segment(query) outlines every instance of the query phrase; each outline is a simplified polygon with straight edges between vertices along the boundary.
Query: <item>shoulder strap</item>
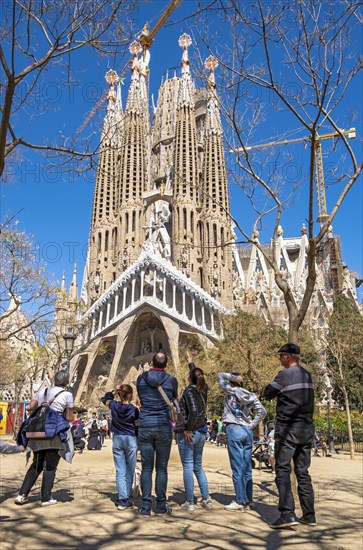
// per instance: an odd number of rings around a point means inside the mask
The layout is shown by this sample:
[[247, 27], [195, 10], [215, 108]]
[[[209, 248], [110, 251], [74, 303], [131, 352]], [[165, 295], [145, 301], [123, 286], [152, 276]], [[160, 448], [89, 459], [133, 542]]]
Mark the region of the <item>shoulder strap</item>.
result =
[[162, 387], [162, 386], [158, 385], [157, 388], [162, 396], [167, 405], [172, 409], [173, 408], [173, 404], [172, 403], [169, 399], [166, 393]]
[[59, 395], [63, 392], [65, 392], [64, 388], [63, 390], [62, 390], [55, 395], [48, 403], [48, 406], [50, 406]]

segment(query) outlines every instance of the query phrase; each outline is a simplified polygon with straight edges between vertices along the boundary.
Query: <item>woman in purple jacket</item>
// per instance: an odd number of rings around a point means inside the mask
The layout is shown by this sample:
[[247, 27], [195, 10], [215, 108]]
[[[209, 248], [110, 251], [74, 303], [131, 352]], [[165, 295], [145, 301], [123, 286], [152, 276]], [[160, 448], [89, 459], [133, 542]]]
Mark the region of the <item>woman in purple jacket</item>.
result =
[[[110, 430], [113, 434], [113, 453], [116, 472], [116, 482], [118, 494], [118, 510], [124, 510], [133, 508], [134, 504], [130, 499], [133, 478], [136, 465], [137, 441], [137, 429], [136, 425], [139, 417], [139, 411], [131, 402], [133, 395], [133, 391], [131, 385], [123, 384], [111, 392], [107, 392], [101, 400], [111, 411], [112, 417]], [[118, 395], [119, 401], [114, 400]]]

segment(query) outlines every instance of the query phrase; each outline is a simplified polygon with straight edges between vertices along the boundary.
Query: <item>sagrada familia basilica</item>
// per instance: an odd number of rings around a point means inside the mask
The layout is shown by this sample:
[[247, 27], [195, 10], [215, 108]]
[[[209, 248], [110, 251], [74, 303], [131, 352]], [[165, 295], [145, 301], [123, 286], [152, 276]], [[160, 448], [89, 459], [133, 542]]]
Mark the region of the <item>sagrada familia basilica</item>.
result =
[[[275, 283], [273, 274], [262, 252], [253, 244], [240, 248], [235, 242], [229, 214], [229, 196], [222, 128], [214, 72], [218, 63], [210, 56], [204, 66], [209, 74], [206, 88], [195, 89], [188, 54], [191, 38], [185, 34], [178, 39], [182, 51], [181, 70], [163, 79], [150, 121], [147, 83], [148, 55], [142, 55], [141, 45], [136, 41], [129, 47], [132, 55], [131, 78], [126, 105], [122, 106], [119, 80], [115, 71], [109, 70], [106, 75], [108, 85], [107, 110], [103, 125], [89, 239], [88, 254], [80, 296], [83, 309], [80, 320], [83, 328], [70, 368], [76, 403], [87, 403], [95, 392], [113, 386], [115, 380], [132, 381], [151, 359], [155, 351], [164, 350], [171, 358], [174, 368], [178, 370], [180, 345], [188, 339], [200, 339], [202, 346], [210, 346], [224, 335], [220, 317], [241, 308], [287, 328], [287, 314], [282, 294]], [[326, 312], [332, 309], [334, 297], [341, 291], [357, 302], [354, 279], [342, 262], [339, 240], [331, 233], [322, 246], [317, 259], [318, 277], [307, 319], [313, 328], [326, 324]], [[298, 238], [284, 238], [282, 228], [277, 240], [280, 267], [290, 282], [297, 302], [301, 301], [305, 289], [307, 237], [304, 225]], [[59, 294], [56, 326], [63, 332], [69, 322], [76, 322], [78, 297], [75, 272], [68, 295], [63, 284]], [[267, 257], [271, 252], [269, 244], [263, 247]]]

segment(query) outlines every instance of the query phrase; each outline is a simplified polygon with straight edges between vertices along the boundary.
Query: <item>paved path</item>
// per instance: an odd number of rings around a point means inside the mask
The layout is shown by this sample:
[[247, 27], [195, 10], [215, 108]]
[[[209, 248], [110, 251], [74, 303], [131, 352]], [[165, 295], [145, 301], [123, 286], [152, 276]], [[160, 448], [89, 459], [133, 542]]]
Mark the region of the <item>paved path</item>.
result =
[[226, 449], [206, 443], [204, 463], [214, 504], [212, 511], [197, 508], [194, 512], [183, 511], [178, 507], [184, 500], [182, 476], [177, 447], [173, 445], [169, 474], [169, 504], [174, 507], [173, 516], [166, 518], [152, 517], [148, 519], [140, 518], [135, 511], [118, 511], [113, 502], [115, 489], [111, 442], [106, 440], [106, 446], [100, 451], [89, 451], [76, 455], [71, 466], [61, 461], [53, 494], [60, 502], [55, 506], [43, 508], [36, 504], [39, 499], [39, 484], [33, 489], [29, 503], [21, 507], [14, 505], [13, 501], [26, 470], [24, 455], [0, 455], [1, 484], [1, 550], [44, 550], [61, 549], [94, 550], [99, 549], [154, 550], [193, 550], [210, 549], [275, 550], [279, 549], [314, 550], [362, 550], [362, 456], [351, 462], [346, 454], [328, 458], [313, 458], [311, 470], [316, 493], [318, 526], [314, 528], [302, 526], [276, 531], [270, 529], [267, 523], [277, 517], [275, 485], [271, 473], [266, 469], [254, 471], [254, 497], [257, 503], [257, 512], [225, 512], [223, 506], [232, 500], [233, 492]]

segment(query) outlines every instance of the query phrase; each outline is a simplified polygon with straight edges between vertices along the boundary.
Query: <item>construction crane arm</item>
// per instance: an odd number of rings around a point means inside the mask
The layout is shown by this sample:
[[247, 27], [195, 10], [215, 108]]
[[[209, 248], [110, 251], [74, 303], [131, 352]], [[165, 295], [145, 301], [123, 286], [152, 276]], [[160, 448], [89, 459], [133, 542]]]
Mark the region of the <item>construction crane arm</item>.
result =
[[[311, 142], [311, 136], [307, 136], [299, 138], [284, 140], [277, 140], [265, 143], [257, 144], [249, 146], [242, 147], [235, 149], [230, 149], [228, 153], [234, 153], [253, 150], [256, 149], [263, 149], [275, 146], [286, 145], [295, 143], [306, 142]], [[341, 135], [337, 132], [332, 133], [317, 135], [315, 139], [316, 143], [322, 140], [327, 139], [339, 137]], [[350, 140], [356, 137], [356, 132], [355, 128], [352, 128], [348, 130], [341, 130], [342, 135], [347, 135]]]
[[149, 32], [145, 31], [141, 33], [139, 40], [143, 50], [150, 48], [157, 33], [160, 29], [165, 23], [175, 9], [181, 4], [182, 0], [171, 0], [168, 6], [159, 19], [153, 28]]

